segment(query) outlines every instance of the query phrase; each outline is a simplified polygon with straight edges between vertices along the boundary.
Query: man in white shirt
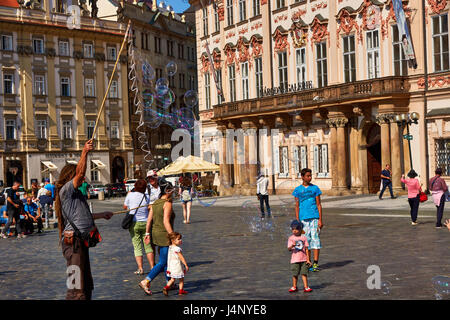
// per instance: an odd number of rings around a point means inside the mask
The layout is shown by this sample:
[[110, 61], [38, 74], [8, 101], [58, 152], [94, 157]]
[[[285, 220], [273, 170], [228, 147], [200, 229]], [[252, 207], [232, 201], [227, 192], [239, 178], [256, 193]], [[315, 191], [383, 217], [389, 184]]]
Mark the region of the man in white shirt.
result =
[[150, 200], [149, 204], [153, 204], [159, 197], [161, 192], [160, 188], [158, 184], [158, 178], [157, 171], [155, 170], [149, 170], [147, 173], [147, 181], [149, 182], [147, 186], [146, 194], [148, 194], [150, 199]]
[[271, 210], [269, 204], [268, 184], [269, 182], [267, 178], [262, 174], [260, 173], [257, 180], [257, 195], [260, 202], [261, 218], [261, 219], [265, 219], [264, 202], [266, 205], [267, 212], [268, 214], [268, 218], [271, 218]]

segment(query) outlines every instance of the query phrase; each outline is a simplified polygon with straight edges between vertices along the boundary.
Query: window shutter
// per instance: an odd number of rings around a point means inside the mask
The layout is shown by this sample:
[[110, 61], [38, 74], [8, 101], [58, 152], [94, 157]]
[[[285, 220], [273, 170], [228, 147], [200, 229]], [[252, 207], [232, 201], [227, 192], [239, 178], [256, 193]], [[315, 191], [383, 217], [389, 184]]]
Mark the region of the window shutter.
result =
[[300, 147], [301, 153], [301, 169], [299, 171], [304, 168], [306, 168], [308, 167], [307, 160], [307, 148], [306, 146], [302, 146]]
[[299, 147], [295, 146], [297, 147], [294, 147], [294, 171], [296, 175], [299, 173]]
[[276, 135], [272, 136], [273, 140], [273, 144], [272, 148], [273, 152], [273, 162], [274, 174], [279, 174], [280, 172], [280, 159], [279, 150], [278, 137], [279, 136]]
[[283, 170], [283, 176], [288, 177], [289, 173], [289, 168], [288, 151], [288, 147], [284, 147], [282, 148], [282, 152]]
[[319, 172], [319, 148], [316, 144], [314, 147], [314, 172], [317, 173]]
[[327, 150], [328, 145], [326, 144], [324, 144], [320, 147], [322, 147], [322, 168], [321, 172], [326, 173], [328, 173], [328, 154]]

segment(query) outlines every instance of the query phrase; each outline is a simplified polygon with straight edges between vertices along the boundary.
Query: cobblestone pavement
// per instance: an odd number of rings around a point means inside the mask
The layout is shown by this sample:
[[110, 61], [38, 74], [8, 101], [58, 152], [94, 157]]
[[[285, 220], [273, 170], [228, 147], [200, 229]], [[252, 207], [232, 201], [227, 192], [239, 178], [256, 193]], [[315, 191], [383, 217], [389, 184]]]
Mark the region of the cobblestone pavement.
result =
[[[294, 217], [292, 197], [280, 196], [271, 196], [271, 204], [274, 216], [261, 232], [252, 232], [259, 227], [252, 218], [258, 216], [256, 197], [221, 198], [212, 207], [205, 207], [194, 201], [192, 213], [192, 224], [184, 225], [180, 204], [175, 204], [175, 230], [183, 234], [183, 251], [190, 268], [185, 285], [188, 295], [180, 297], [173, 290], [170, 297], [163, 296], [164, 275], [160, 274], [152, 283], [153, 296], [146, 296], [136, 284], [144, 277], [133, 275], [136, 267], [129, 233], [119, 226], [123, 215], [116, 215], [109, 221], [101, 220], [97, 222], [104, 241], [90, 251], [95, 287], [93, 299], [140, 299], [149, 300], [270, 299], [436, 299], [431, 279], [438, 275], [450, 276], [450, 233], [447, 229], [434, 229], [435, 212], [433, 206], [422, 208], [419, 212], [419, 226], [411, 226], [406, 198], [380, 201], [373, 196], [364, 196], [349, 198], [324, 197], [324, 226], [321, 236], [323, 248], [320, 255], [321, 272], [310, 273], [309, 280], [313, 293], [287, 293], [291, 283], [289, 264], [290, 255], [286, 248], [287, 238], [290, 234], [289, 223]], [[0, 299], [65, 299], [65, 261], [58, 246], [58, 233], [56, 229], [50, 229], [41, 235], [36, 234], [20, 240], [12, 239], [0, 239]], [[378, 265], [381, 271], [382, 290], [368, 290], [367, 285], [368, 265]], [[103, 201], [93, 200], [94, 211], [121, 210], [122, 198]], [[447, 220], [450, 216], [447, 211], [443, 217]], [[150, 271], [147, 263], [145, 271]]]

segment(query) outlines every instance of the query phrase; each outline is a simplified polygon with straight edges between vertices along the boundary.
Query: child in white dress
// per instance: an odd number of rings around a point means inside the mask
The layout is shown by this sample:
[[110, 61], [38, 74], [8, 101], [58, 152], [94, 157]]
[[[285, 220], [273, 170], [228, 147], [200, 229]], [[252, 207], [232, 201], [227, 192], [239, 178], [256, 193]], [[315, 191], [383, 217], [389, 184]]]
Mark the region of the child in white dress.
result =
[[[184, 285], [184, 275], [189, 269], [189, 268], [181, 252], [183, 250], [179, 247], [182, 243], [181, 237], [182, 239], [181, 233], [173, 232], [168, 235], [171, 244], [169, 247], [167, 265], [167, 276], [171, 278], [167, 283], [163, 290], [164, 295], [168, 296], [168, 292], [175, 281], [175, 279], [179, 279], [179, 295], [185, 294], [189, 293], [183, 289]], [[185, 270], [184, 272], [181, 264], [185, 265]]]

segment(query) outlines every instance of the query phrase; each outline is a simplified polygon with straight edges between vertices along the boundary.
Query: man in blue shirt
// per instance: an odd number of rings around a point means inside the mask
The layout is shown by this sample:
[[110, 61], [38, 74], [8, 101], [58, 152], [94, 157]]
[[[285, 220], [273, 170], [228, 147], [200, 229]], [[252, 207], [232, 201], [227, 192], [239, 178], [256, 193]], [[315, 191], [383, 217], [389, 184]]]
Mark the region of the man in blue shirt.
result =
[[42, 233], [43, 226], [40, 209], [37, 204], [32, 202], [32, 197], [28, 196], [26, 200], [27, 201], [25, 205], [24, 206], [24, 211], [26, 215], [25, 218], [25, 228], [28, 232], [33, 233], [34, 231], [34, 227], [33, 223], [37, 221], [38, 233]]
[[381, 190], [379, 195], [379, 199], [382, 200], [382, 196], [384, 192], [387, 187], [389, 188], [390, 194], [392, 199], [394, 199], [397, 197], [394, 197], [392, 187], [391, 173], [389, 164], [387, 164], [384, 170], [383, 169], [381, 173], [382, 185], [382, 190]]
[[320, 196], [322, 193], [319, 187], [311, 183], [312, 177], [312, 169], [304, 168], [301, 172], [301, 176], [303, 181], [302, 185], [296, 187], [292, 194], [295, 198], [296, 202], [296, 219], [302, 222], [304, 227], [303, 229], [309, 244], [309, 250], [314, 250], [314, 261], [310, 270], [315, 272], [319, 271], [318, 263], [321, 244], [319, 236], [321, 228], [323, 227], [322, 218], [322, 210]]
[[44, 187], [46, 189], [52, 192], [52, 199], [55, 200], [55, 185], [50, 183], [50, 181], [47, 177], [45, 180], [46, 184]]

